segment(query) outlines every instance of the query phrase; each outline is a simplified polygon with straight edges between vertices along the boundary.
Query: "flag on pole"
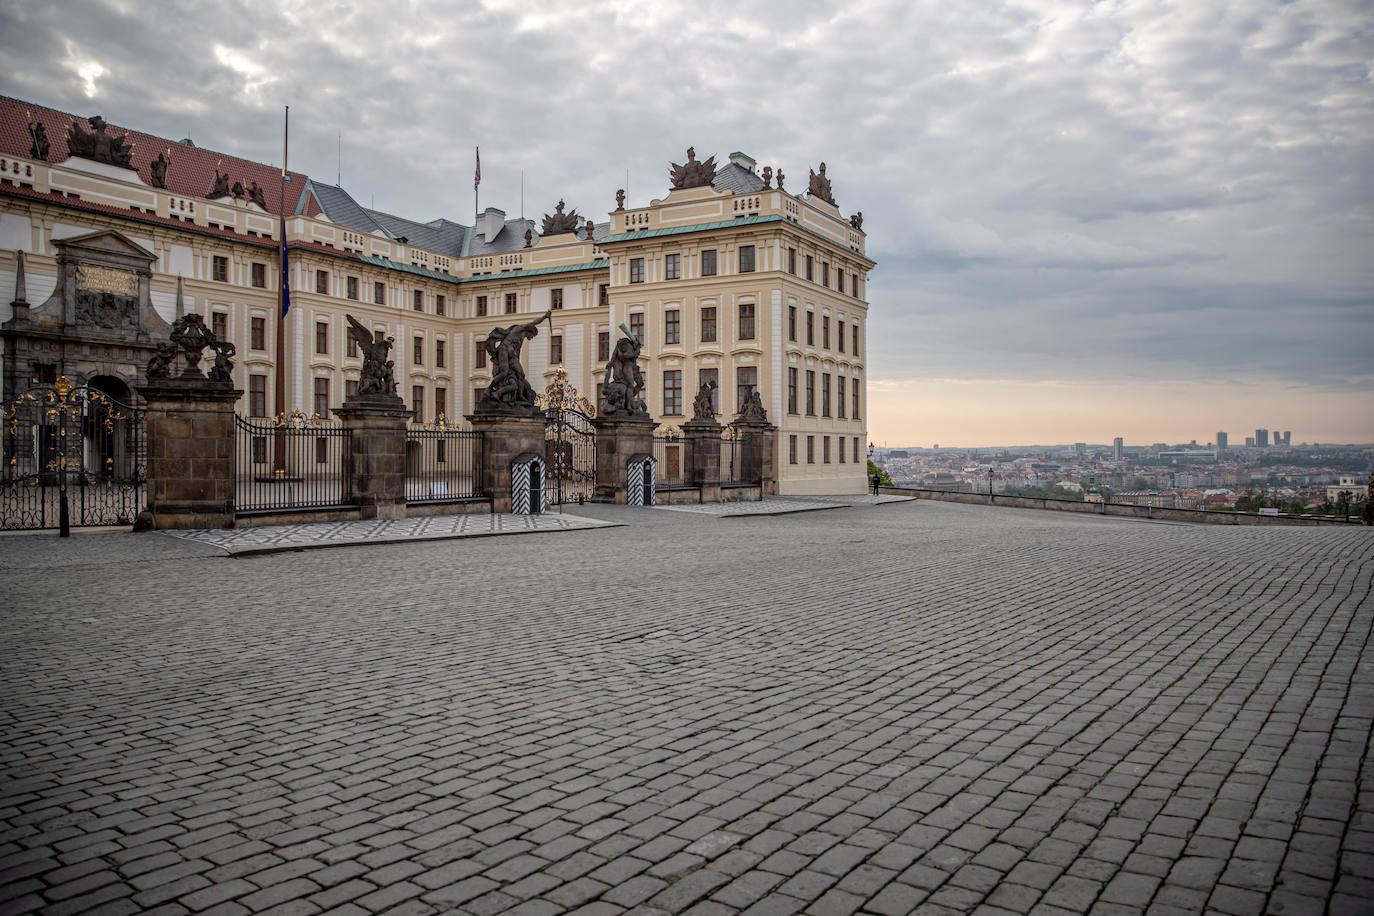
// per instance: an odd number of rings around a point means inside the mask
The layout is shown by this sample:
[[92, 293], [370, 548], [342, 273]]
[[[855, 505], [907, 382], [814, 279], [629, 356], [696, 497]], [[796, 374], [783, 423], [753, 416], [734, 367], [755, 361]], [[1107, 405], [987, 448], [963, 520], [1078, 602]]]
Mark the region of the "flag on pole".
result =
[[290, 309], [290, 293], [289, 274], [290, 268], [285, 229], [285, 221], [283, 217], [280, 245], [281, 269], [280, 268], [281, 280], [280, 290], [281, 316], [284, 320]]
[[289, 137], [289, 105], [285, 108], [281, 198], [279, 203], [280, 241], [280, 316], [284, 321], [290, 309], [289, 259], [287, 245], [287, 233], [285, 207], [286, 203], [285, 182], [289, 180], [288, 169]]
[[480, 159], [480, 147], [476, 147], [476, 165], [474, 177], [474, 191], [478, 190], [481, 178]]

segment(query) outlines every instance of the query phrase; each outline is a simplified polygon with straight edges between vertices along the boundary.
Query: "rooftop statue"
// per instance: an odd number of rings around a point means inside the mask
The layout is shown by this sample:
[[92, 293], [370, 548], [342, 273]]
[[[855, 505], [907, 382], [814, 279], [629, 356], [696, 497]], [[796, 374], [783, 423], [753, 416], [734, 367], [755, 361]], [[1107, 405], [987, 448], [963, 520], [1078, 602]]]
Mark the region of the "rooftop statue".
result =
[[625, 209], [626, 193], [624, 189], [618, 189], [616, 193], [616, 201], [617, 203], [616, 210], [620, 211]]
[[248, 199], [264, 210], [267, 210], [267, 202], [264, 189], [258, 185], [256, 181], [252, 181], [247, 193]]
[[117, 166], [132, 169], [131, 159], [133, 146], [127, 141], [127, 136], [115, 137], [106, 133], [106, 123], [101, 116], [95, 115], [87, 120], [93, 129], [89, 132], [80, 127], [76, 120], [72, 121], [68, 134], [68, 145], [71, 155]]
[[850, 224], [855, 230], [862, 231], [863, 223], [863, 215], [862, 211], [858, 211], [850, 217]]
[[41, 161], [47, 161], [50, 149], [50, 143], [46, 133], [46, 129], [43, 123], [37, 121], [28, 123], [28, 129], [32, 140], [30, 151], [32, 157]]
[[826, 176], [826, 164], [821, 161], [818, 172], [814, 170], [810, 172], [809, 185], [808, 191], [811, 196], [835, 204], [831, 182]]
[[780, 191], [784, 189], [785, 174], [781, 168], [779, 168], [776, 173], [777, 187]]
[[579, 218], [575, 209], [564, 213], [565, 203], [561, 198], [557, 203], [554, 214], [545, 214], [543, 218], [543, 227], [540, 235], [550, 235], [569, 232], [576, 232], [579, 225]]
[[364, 325], [351, 315], [345, 315], [349, 325], [349, 335], [355, 342], [363, 357], [363, 361], [357, 393], [359, 397], [399, 401], [394, 374], [394, 362], [387, 358], [394, 341], [389, 338], [378, 338]]
[[763, 185], [763, 189], [770, 189], [773, 173], [773, 168], [770, 166], [765, 166], [762, 171]]
[[716, 168], [714, 156], [704, 161], [696, 161], [694, 147], [689, 147], [687, 151], [687, 160], [685, 164], [670, 163], [670, 181], [673, 189], [678, 189], [708, 186], [712, 185], [715, 177]]
[[[152, 161], [149, 166], [150, 178], [152, 185], [159, 188], [166, 189], [167, 185], [166, 181], [168, 169], [171, 160], [167, 154], [160, 152], [156, 160]], [[170, 153], [169, 149], [166, 153]]]
[[649, 415], [642, 394], [644, 387], [644, 376], [638, 365], [638, 358], [642, 350], [642, 344], [622, 322], [620, 328], [627, 336], [618, 340], [613, 353], [606, 367], [605, 380], [602, 385], [598, 412], [601, 417], [616, 419], [648, 419]]
[[492, 368], [492, 379], [477, 407], [477, 412], [496, 413], [520, 413], [537, 414], [536, 393], [528, 382], [520, 361], [521, 352], [524, 342], [537, 336], [539, 323], [551, 319], [551, 309], [534, 321], [491, 330], [483, 344]]
[[206, 196], [209, 200], [225, 196], [229, 196], [231, 192], [230, 185], [230, 177], [226, 174], [221, 174], [216, 166], [215, 171], [215, 179], [212, 187]]

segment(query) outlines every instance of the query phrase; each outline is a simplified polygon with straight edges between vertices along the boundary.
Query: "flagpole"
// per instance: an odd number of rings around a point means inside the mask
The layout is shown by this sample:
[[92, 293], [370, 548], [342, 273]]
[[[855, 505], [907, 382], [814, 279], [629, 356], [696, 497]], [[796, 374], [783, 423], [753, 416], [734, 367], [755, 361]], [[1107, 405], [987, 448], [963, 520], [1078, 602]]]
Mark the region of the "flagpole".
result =
[[[283, 160], [280, 181], [279, 214], [280, 251], [279, 264], [279, 291], [274, 390], [276, 413], [283, 416], [286, 412], [286, 332], [287, 328], [286, 317], [290, 305], [289, 294], [289, 264], [287, 252], [286, 201], [286, 185], [288, 168], [289, 134], [289, 104], [284, 112]], [[274, 473], [281, 475], [286, 474], [286, 440], [283, 435], [274, 436]]]
[[476, 223], [477, 218], [480, 214], [479, 191], [481, 173], [480, 172], [480, 147], [475, 147], [475, 154], [474, 193], [474, 223]]

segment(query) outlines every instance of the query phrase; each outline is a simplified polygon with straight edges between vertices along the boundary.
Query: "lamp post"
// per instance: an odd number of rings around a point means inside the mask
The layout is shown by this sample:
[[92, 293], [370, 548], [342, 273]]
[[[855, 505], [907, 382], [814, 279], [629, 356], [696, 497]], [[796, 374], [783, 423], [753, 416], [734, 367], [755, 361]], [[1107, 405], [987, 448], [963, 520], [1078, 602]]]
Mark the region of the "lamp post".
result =
[[988, 493], [990, 506], [993, 502], [993, 477], [994, 471], [990, 466], [987, 473], [989, 493]]
[[[871, 482], [873, 496], [879, 495], [879, 488], [880, 480], [878, 471], [875, 464]], [[873, 465], [873, 456], [875, 449], [874, 443], [870, 440], [867, 453], [869, 463]]]

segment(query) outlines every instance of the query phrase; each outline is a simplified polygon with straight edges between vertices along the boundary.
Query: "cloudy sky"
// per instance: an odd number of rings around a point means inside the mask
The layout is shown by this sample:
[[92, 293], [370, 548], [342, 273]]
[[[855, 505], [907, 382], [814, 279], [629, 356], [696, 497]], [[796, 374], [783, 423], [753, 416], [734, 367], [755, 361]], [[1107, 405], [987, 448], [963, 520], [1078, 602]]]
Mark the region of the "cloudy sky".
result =
[[473, 146], [483, 147], [482, 203], [519, 213], [522, 170], [527, 215], [541, 215], [562, 195], [582, 213], [607, 212], [628, 171], [632, 206], [666, 191], [666, 163], [691, 144], [704, 154], [741, 150], [798, 178], [824, 158], [843, 211], [863, 210], [870, 254], [870, 432], [878, 443], [964, 445], [1090, 441], [1208, 441], [1222, 428], [1237, 441], [1256, 426], [1294, 430], [1294, 441], [1374, 442], [1374, 8], [1365, 0], [1026, 0], [953, 4], [944, 0], [769, 0], [718, 2], [487, 0], [452, 3], [206, 2], [0, 3], [0, 92], [270, 162], [280, 161], [281, 105], [292, 105], [292, 167], [343, 185], [362, 201], [414, 218], [470, 219]]

